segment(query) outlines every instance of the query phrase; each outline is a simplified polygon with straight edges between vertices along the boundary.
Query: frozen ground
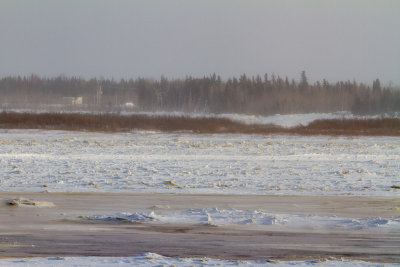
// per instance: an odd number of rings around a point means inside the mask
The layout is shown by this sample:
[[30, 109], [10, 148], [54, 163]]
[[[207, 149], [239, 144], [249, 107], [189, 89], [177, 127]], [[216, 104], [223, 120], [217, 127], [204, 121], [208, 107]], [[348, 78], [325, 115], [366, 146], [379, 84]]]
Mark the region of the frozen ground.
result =
[[400, 183], [400, 139], [396, 137], [338, 137], [318, 136], [310, 137], [288, 136], [228, 135], [170, 134], [147, 132], [139, 132], [118, 134], [29, 130], [0, 130], [0, 191], [19, 192], [40, 192], [44, 191], [65, 192], [132, 192], [155, 193], [268, 194], [299, 195], [339, 195], [398, 196]]
[[0, 266], [39, 266], [43, 267], [52, 266], [155, 266], [227, 266], [237, 266], [241, 267], [248, 266], [272, 266], [276, 267], [299, 266], [317, 266], [332, 267], [341, 266], [345, 267], [382, 266], [400, 266], [400, 264], [386, 263], [384, 264], [359, 261], [353, 261], [341, 259], [318, 259], [303, 261], [287, 261], [283, 262], [262, 260], [264, 261], [230, 261], [205, 258], [201, 258], [197, 259], [193, 258], [172, 258], [166, 257], [153, 253], [148, 253], [133, 257], [61, 257], [39, 258], [0, 259]]

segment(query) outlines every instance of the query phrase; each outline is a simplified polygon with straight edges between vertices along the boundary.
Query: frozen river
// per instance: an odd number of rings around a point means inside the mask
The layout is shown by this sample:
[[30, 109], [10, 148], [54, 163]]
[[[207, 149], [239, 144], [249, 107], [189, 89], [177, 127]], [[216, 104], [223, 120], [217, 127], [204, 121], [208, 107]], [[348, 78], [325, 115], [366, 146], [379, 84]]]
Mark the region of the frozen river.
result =
[[105, 133], [24, 130], [0, 130], [0, 191], [21, 192], [117, 192], [140, 193], [180, 193], [290, 195], [344, 195], [395, 196], [399, 194], [397, 187], [400, 183], [400, 139], [396, 137], [340, 137], [318, 136], [311, 137], [289, 136], [233, 135], [203, 135], [179, 133], [171, 134], [148, 132], [122, 133], [109, 134]]

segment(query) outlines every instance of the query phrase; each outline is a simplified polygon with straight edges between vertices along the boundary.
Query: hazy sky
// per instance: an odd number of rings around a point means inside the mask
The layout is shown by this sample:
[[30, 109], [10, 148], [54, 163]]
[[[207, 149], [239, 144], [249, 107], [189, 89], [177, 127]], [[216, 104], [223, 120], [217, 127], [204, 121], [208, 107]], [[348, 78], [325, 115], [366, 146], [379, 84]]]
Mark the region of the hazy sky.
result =
[[373, 79], [380, 78], [383, 83], [392, 81], [400, 86], [400, 0], [394, 0], [244, 0], [108, 0], [0, 0], [0, 76], [38, 74], [42, 76], [72, 75], [86, 78], [95, 77], [134, 78], [139, 76], [158, 78], [162, 75], [173, 78], [181, 78], [187, 75], [202, 76], [215, 72], [225, 78], [244, 73], [249, 75], [270, 73], [299, 79], [301, 70], [306, 70], [311, 81], [325, 78], [331, 81], [342, 80], [355, 80], [371, 83]]

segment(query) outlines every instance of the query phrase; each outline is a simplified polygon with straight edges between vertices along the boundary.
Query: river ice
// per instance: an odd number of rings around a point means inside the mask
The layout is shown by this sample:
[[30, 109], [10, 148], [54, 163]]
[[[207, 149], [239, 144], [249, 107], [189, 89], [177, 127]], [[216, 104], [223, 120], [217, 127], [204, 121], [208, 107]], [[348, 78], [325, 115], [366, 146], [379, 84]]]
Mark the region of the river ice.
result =
[[257, 194], [324, 195], [360, 195], [397, 196], [400, 190], [395, 188], [400, 185], [400, 139], [396, 137], [340, 137], [318, 136], [309, 137], [278, 135], [274, 136], [246, 135], [202, 135], [182, 133], [171, 134], [151, 132], [117, 133], [106, 133], [24, 130], [0, 130], [0, 191], [39, 192], [43, 191], [66, 192], [130, 192], [163, 193]]

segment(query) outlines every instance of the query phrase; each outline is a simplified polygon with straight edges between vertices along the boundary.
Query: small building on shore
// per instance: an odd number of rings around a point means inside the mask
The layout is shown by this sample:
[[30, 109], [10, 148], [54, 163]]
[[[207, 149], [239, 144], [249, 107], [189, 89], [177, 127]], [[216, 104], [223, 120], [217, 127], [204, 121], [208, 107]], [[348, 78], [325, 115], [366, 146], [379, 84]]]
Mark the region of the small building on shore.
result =
[[81, 97], [63, 97], [63, 103], [64, 105], [68, 105], [76, 107], [78, 106], [82, 106], [83, 102], [83, 98]]

